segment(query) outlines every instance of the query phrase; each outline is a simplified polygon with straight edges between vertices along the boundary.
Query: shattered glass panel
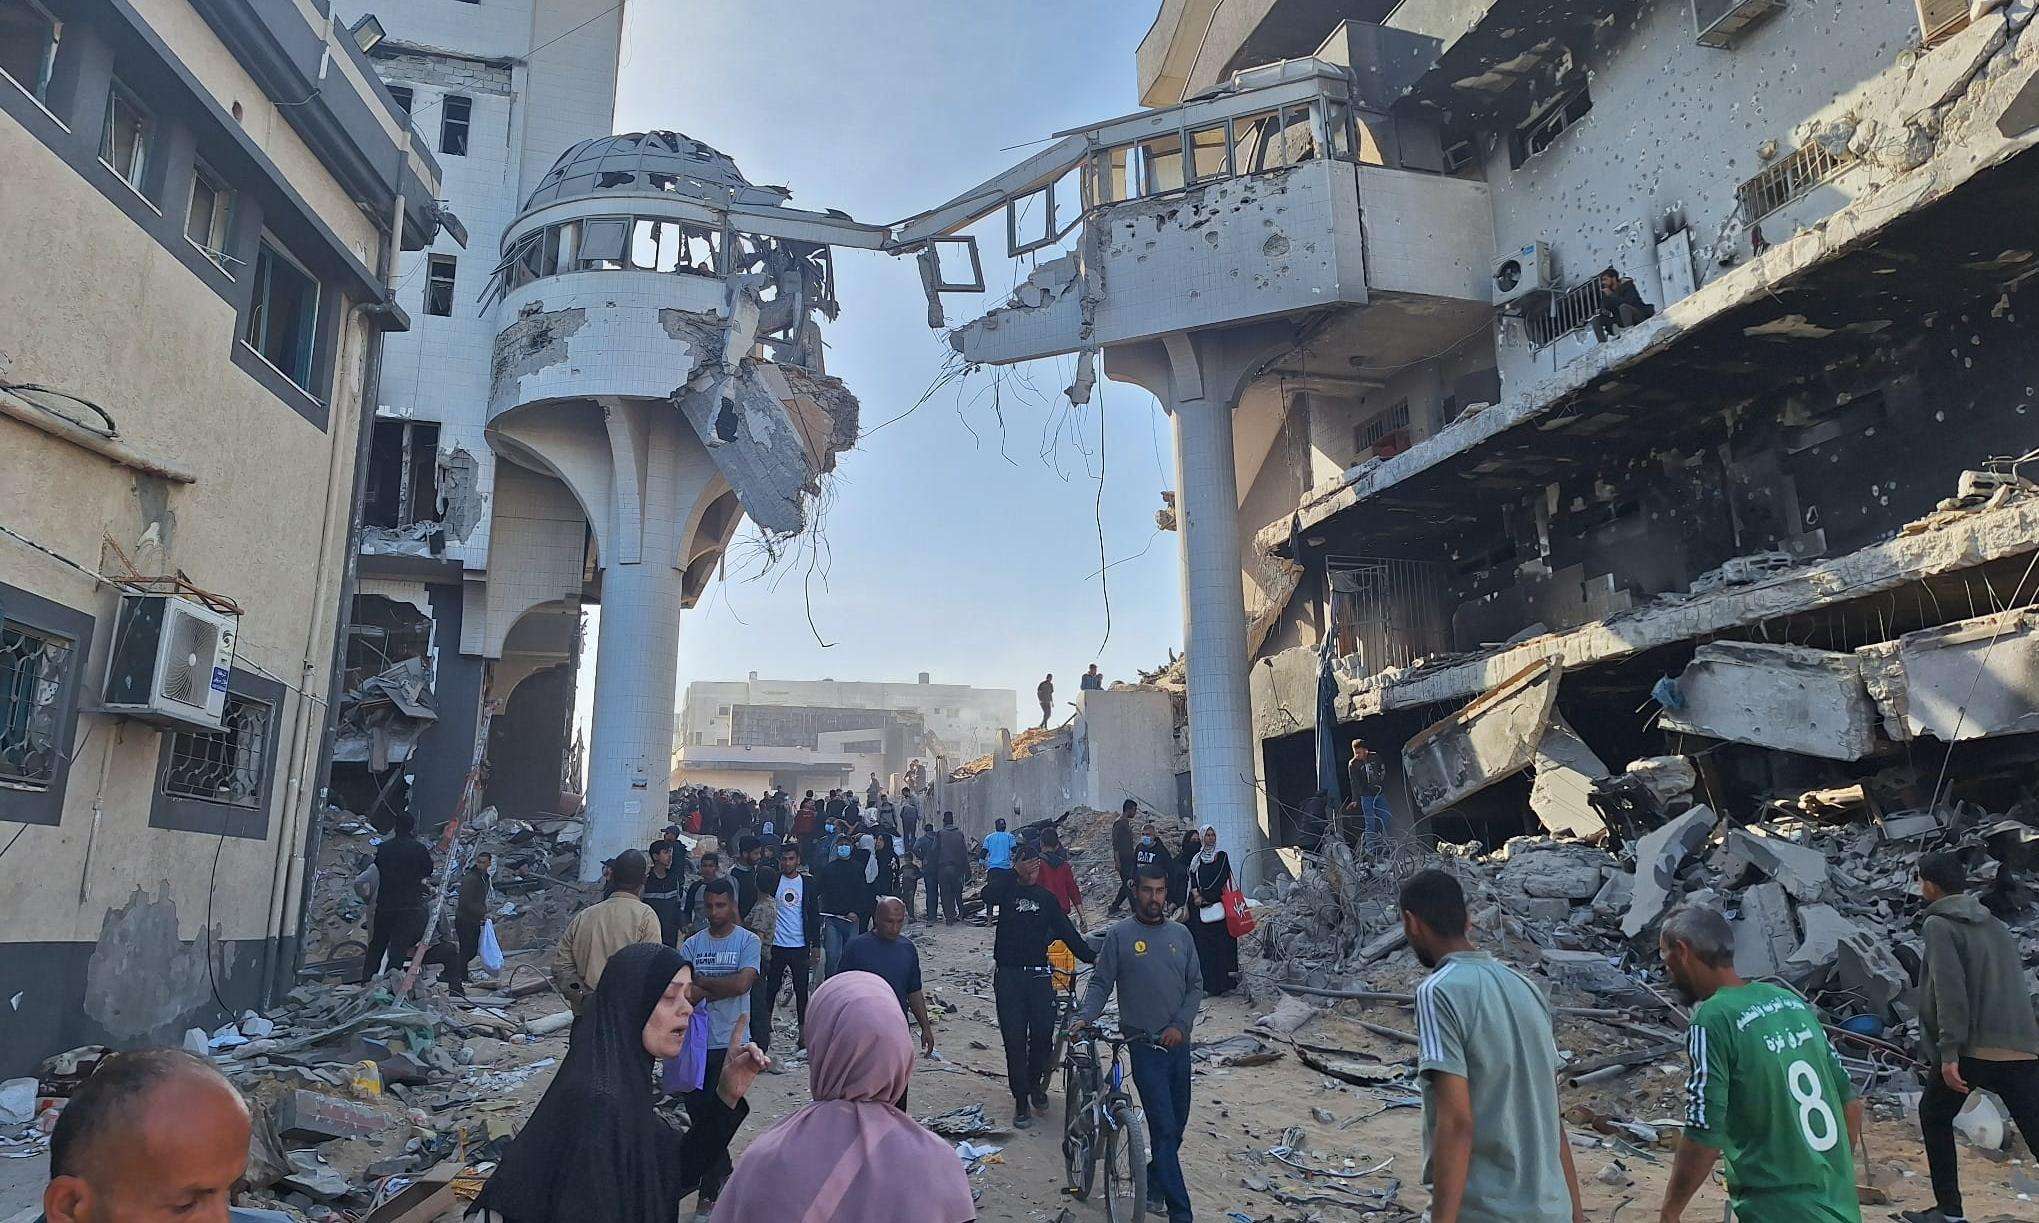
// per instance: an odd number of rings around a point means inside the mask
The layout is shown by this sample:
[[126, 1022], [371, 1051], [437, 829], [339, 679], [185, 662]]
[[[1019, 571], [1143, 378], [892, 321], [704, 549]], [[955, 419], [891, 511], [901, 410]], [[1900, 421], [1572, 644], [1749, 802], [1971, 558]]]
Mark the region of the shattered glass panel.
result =
[[1155, 194], [1180, 189], [1185, 185], [1182, 140], [1179, 133], [1142, 141], [1140, 146], [1146, 194]]
[[1229, 176], [1229, 141], [1226, 125], [1221, 123], [1210, 127], [1194, 130], [1189, 132], [1192, 182], [1204, 182]]
[[10, 621], [0, 622], [0, 785], [41, 790], [54, 778], [61, 751], [56, 743], [63, 685], [73, 656], [73, 643], [67, 639], [46, 634]]
[[1286, 166], [1298, 165], [1313, 159], [1317, 155], [1309, 112], [1306, 107], [1291, 106], [1283, 110], [1279, 164]]
[[1279, 133], [1279, 117], [1273, 110], [1234, 118], [1232, 124], [1235, 173], [1243, 175], [1259, 172], [1281, 164], [1273, 152]]
[[229, 693], [226, 699], [222, 731], [182, 730], [173, 734], [170, 761], [163, 782], [164, 793], [174, 796], [249, 808], [258, 805], [267, 763], [271, 705]]

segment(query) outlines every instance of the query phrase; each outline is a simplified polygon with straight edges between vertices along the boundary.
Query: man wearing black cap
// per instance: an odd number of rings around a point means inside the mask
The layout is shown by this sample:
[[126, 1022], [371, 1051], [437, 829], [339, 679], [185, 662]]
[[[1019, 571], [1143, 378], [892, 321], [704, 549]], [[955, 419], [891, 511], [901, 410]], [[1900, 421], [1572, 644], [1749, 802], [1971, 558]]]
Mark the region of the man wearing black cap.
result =
[[1085, 963], [1096, 959], [1089, 945], [1066, 916], [1055, 896], [1039, 884], [1042, 865], [1039, 849], [1025, 845], [1017, 851], [1010, 879], [1000, 881], [999, 912], [994, 944], [994, 988], [996, 1012], [1005, 1051], [1009, 1083], [1015, 1100], [1015, 1129], [1031, 1128], [1033, 1112], [1047, 1109], [1049, 1100], [1042, 1088], [1054, 1035], [1055, 1000], [1048, 946], [1059, 940]]

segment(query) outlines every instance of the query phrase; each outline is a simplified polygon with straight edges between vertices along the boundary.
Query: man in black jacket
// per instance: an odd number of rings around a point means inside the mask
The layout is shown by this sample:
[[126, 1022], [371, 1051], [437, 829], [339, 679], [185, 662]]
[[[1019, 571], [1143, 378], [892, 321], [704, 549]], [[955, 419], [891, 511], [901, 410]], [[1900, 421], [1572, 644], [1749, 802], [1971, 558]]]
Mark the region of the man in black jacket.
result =
[[1137, 801], [1130, 798], [1125, 800], [1118, 818], [1114, 821], [1111, 829], [1115, 867], [1121, 879], [1121, 886], [1108, 909], [1108, 916], [1114, 916], [1132, 899], [1134, 878], [1137, 868], [1136, 853], [1138, 843], [1133, 830], [1132, 819], [1137, 810]]
[[1033, 1112], [1047, 1109], [1049, 1101], [1043, 1086], [1054, 1036], [1055, 996], [1048, 947], [1059, 940], [1086, 964], [1096, 959], [1091, 947], [1063, 912], [1057, 898], [1038, 883], [1042, 865], [1039, 849], [1025, 845], [1016, 854], [1013, 878], [1000, 881], [999, 914], [994, 943], [994, 988], [996, 1013], [1005, 1051], [1009, 1084], [1015, 1100], [1015, 1129], [1031, 1128]]
[[377, 890], [369, 943], [360, 980], [365, 984], [377, 975], [387, 952], [393, 965], [403, 963], [424, 937], [427, 918], [424, 886], [434, 872], [430, 850], [415, 837], [416, 821], [408, 812], [396, 815], [392, 834], [376, 850]]
[[1598, 280], [1601, 297], [1599, 310], [1593, 322], [1596, 338], [1603, 342], [1622, 330], [1636, 326], [1654, 315], [1657, 310], [1642, 300], [1634, 280], [1622, 276], [1611, 265], [1599, 273]]
[[668, 946], [676, 946], [681, 922], [681, 910], [685, 880], [685, 871], [675, 869], [675, 842], [662, 840], [651, 843], [647, 852], [650, 866], [641, 898], [658, 916], [661, 928], [661, 940]]
[[812, 969], [819, 963], [822, 952], [820, 892], [813, 878], [804, 873], [798, 845], [788, 841], [780, 850], [778, 876], [760, 902], [775, 907], [770, 936], [766, 936], [766, 966], [759, 987], [764, 991], [761, 998], [754, 996], [753, 1039], [762, 1050], [769, 1051], [772, 1015], [784, 976], [791, 975], [800, 1032], [798, 1047], [806, 1047], [805, 1026]]

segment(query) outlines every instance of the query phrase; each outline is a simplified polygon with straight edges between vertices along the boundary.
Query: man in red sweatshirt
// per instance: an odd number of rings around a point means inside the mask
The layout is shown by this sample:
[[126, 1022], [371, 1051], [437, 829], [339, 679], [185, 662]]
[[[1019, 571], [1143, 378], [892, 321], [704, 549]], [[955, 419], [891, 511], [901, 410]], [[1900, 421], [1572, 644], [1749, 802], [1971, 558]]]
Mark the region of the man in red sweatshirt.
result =
[[1038, 884], [1052, 894], [1065, 914], [1070, 916], [1080, 930], [1088, 930], [1082, 914], [1080, 890], [1067, 852], [1060, 844], [1058, 833], [1051, 827], [1042, 830], [1040, 841], [1042, 864]]

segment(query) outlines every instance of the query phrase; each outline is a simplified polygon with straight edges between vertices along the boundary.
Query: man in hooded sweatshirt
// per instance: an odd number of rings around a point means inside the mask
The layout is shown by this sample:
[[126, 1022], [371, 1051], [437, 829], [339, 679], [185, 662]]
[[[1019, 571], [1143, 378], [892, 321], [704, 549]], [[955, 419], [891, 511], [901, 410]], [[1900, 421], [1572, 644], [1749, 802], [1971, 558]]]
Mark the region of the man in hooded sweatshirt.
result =
[[1953, 1123], [1973, 1089], [1983, 1088], [2000, 1096], [2028, 1146], [2039, 1145], [2039, 1019], [2026, 984], [2019, 947], [2007, 928], [1969, 892], [1966, 872], [1957, 853], [1926, 854], [1919, 862], [1920, 889], [1925, 900], [1923, 978], [1918, 1006], [1923, 1050], [1928, 1063], [1919, 1115], [1936, 1203], [1934, 1210], [1901, 1212], [1908, 1223], [1964, 1223]]

